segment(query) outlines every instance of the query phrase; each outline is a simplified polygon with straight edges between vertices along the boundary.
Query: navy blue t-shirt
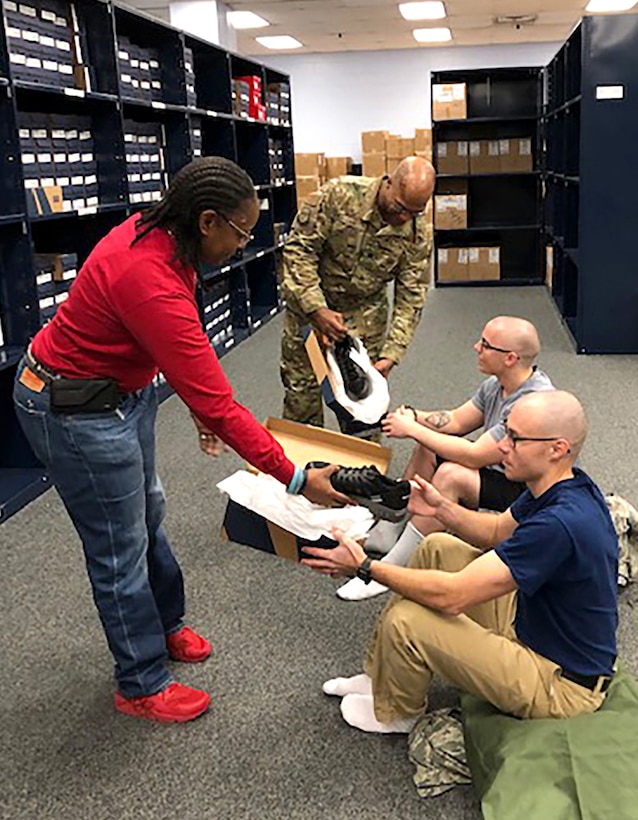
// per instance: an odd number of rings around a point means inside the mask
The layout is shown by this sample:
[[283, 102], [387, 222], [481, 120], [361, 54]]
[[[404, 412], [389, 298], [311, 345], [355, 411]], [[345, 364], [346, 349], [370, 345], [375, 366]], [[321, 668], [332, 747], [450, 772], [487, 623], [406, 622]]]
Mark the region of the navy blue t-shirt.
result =
[[617, 537], [604, 499], [598, 488], [584, 472], [575, 467], [574, 478], [558, 482], [536, 499], [528, 489], [515, 501], [509, 510], [519, 525], [512, 536], [495, 548], [496, 553], [509, 568], [518, 587], [515, 627], [519, 640], [539, 654], [570, 671], [584, 675], [610, 675], [616, 656], [618, 546]]

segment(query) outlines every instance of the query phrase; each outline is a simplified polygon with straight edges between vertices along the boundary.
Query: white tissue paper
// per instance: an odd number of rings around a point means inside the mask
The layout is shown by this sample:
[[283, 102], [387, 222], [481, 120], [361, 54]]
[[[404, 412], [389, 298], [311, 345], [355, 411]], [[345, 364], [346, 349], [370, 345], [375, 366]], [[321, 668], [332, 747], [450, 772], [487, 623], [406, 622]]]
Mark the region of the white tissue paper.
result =
[[390, 404], [390, 397], [387, 379], [373, 366], [366, 349], [360, 339], [352, 337], [355, 344], [350, 353], [350, 357], [355, 363], [359, 364], [371, 380], [372, 388], [369, 394], [364, 400], [354, 401], [346, 395], [340, 369], [330, 347], [326, 351], [326, 357], [333, 382], [333, 390], [336, 401], [358, 421], [367, 424], [376, 424], [387, 411]]
[[314, 504], [304, 497], [287, 493], [284, 485], [272, 477], [262, 474], [254, 474], [241, 469], [216, 485], [218, 489], [229, 496], [233, 501], [255, 512], [293, 534], [311, 541], [318, 541], [322, 536], [332, 538], [331, 530], [334, 526], [342, 529], [347, 535], [357, 540], [366, 536], [374, 521], [372, 513], [364, 507], [352, 505], [341, 508], [327, 508]]

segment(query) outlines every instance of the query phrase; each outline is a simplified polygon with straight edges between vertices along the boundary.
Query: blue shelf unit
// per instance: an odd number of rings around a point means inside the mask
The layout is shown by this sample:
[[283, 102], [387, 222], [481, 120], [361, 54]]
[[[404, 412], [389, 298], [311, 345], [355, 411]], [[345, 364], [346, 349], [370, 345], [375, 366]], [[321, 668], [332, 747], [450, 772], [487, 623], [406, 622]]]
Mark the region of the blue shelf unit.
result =
[[638, 175], [638, 158], [634, 137], [638, 120], [638, 17], [632, 14], [585, 17], [546, 69], [544, 127], [546, 143], [545, 210], [546, 242], [553, 250], [552, 296], [579, 353], [638, 353], [638, 281], [635, 271], [635, 243], [638, 232], [638, 205], [631, 181]]
[[[41, 254], [67, 255], [74, 262], [64, 274], [73, 277], [97, 241], [122, 220], [157, 200], [175, 173], [195, 156], [222, 155], [246, 168], [258, 188], [261, 211], [254, 242], [221, 268], [206, 270], [198, 294], [202, 323], [219, 357], [256, 331], [282, 308], [277, 275], [282, 245], [297, 210], [289, 76], [254, 61], [238, 56], [123, 6], [96, 0], [0, 0], [0, 378], [0, 524], [49, 486], [49, 480], [21, 432], [13, 409], [12, 388], [16, 367], [30, 339], [53, 314], [72, 281], [59, 286], [40, 267]], [[234, 105], [235, 79], [249, 75], [260, 77], [267, 120], [252, 119]], [[162, 400], [173, 392], [160, 376], [156, 383]]]
[[[438, 174], [435, 195], [466, 195], [468, 206], [467, 228], [460, 230], [440, 230], [435, 226], [435, 259], [434, 276], [437, 287], [541, 284], [544, 278], [543, 257], [542, 151], [541, 128], [543, 83], [541, 68], [495, 68], [463, 71], [432, 72], [431, 85], [459, 83], [466, 83], [467, 119], [433, 120], [433, 154], [437, 165], [439, 143], [461, 141], [463, 142], [531, 139], [533, 170], [529, 172]], [[494, 281], [470, 280], [438, 281], [438, 248], [500, 247], [500, 278]]]

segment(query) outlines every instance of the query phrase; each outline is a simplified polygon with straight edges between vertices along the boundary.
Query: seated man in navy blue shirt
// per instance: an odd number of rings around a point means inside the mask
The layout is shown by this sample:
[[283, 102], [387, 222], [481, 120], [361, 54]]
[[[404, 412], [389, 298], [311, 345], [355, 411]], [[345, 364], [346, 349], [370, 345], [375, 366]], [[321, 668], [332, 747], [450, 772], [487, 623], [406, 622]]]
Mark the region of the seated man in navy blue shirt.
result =
[[324, 574], [375, 579], [397, 593], [380, 616], [368, 651], [364, 674], [326, 681], [323, 692], [342, 697], [341, 712], [348, 724], [368, 732], [409, 732], [427, 706], [428, 690], [434, 673], [493, 704], [503, 712], [522, 718], [567, 717], [599, 709], [613, 673], [616, 655], [618, 543], [603, 496], [589, 477], [574, 465], [587, 434], [587, 421], [577, 397], [562, 391], [536, 392], [520, 399], [510, 413], [505, 437], [499, 444], [507, 479], [524, 482], [528, 489], [502, 514], [474, 512], [446, 499], [429, 483], [417, 476], [410, 504], [411, 513], [436, 517], [452, 534], [434, 534], [425, 539], [406, 568], [369, 559], [359, 544], [335, 531], [340, 543], [333, 551], [307, 547], [306, 563]]

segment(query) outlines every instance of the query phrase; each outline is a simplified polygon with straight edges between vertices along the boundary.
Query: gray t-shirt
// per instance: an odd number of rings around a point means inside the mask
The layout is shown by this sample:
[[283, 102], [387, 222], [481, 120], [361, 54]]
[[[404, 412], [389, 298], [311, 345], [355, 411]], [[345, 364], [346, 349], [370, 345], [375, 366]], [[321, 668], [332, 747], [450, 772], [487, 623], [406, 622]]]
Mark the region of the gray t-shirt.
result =
[[[484, 429], [489, 432], [496, 442], [501, 441], [505, 436], [505, 423], [516, 401], [526, 394], [538, 391], [553, 390], [554, 388], [548, 376], [543, 372], [534, 367], [533, 373], [521, 386], [506, 397], [504, 397], [502, 388], [496, 376], [491, 376], [482, 383], [470, 401], [484, 414]], [[501, 464], [490, 465], [490, 468], [504, 472]]]

